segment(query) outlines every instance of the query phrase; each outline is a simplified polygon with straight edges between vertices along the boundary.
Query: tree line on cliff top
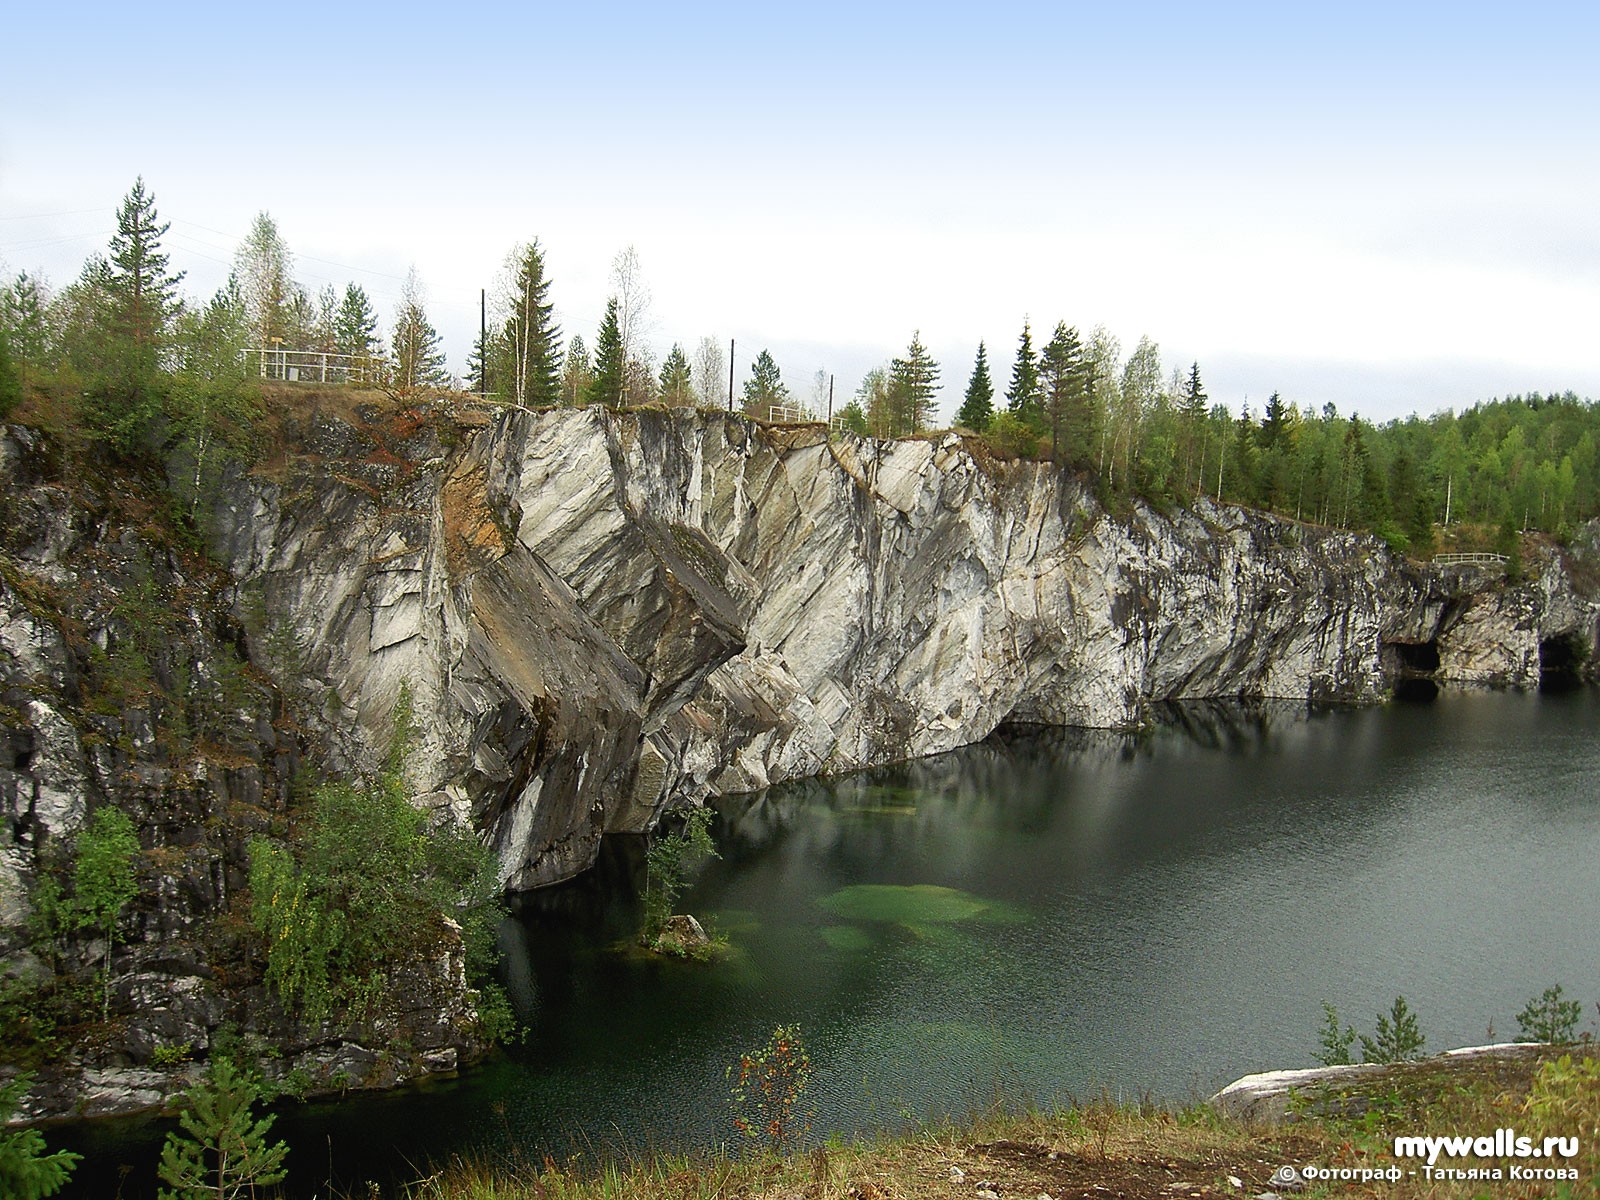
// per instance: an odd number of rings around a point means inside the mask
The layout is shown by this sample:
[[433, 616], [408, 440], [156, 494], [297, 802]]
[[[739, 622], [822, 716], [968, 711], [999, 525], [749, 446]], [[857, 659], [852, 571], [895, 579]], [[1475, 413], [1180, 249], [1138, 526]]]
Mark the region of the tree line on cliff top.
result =
[[[70, 401], [80, 427], [122, 452], [177, 449], [197, 490], [248, 428], [260, 399], [252, 381], [262, 365], [249, 351], [297, 350], [339, 355], [364, 366], [358, 375], [402, 395], [463, 386], [501, 402], [533, 407], [564, 404], [723, 406], [729, 402], [727, 363], [718, 338], [703, 337], [692, 352], [675, 343], [657, 366], [647, 341], [651, 301], [637, 253], [628, 247], [612, 263], [610, 296], [591, 344], [557, 324], [544, 251], [537, 239], [511, 248], [494, 291], [492, 316], [472, 348], [466, 381], [452, 380], [414, 268], [405, 280], [385, 337], [372, 296], [354, 282], [313, 292], [294, 279], [294, 258], [269, 214], [260, 213], [237, 248], [226, 284], [203, 304], [182, 294], [153, 195], [140, 178], [121, 201], [111, 242], [63, 289], [23, 271], [0, 286], [0, 416], [22, 404], [29, 385]], [[1109, 501], [1140, 497], [1166, 506], [1210, 499], [1265, 508], [1306, 522], [1376, 531], [1402, 550], [1431, 551], [1443, 526], [1506, 543], [1521, 529], [1561, 534], [1600, 512], [1600, 410], [1571, 392], [1512, 396], [1437, 414], [1376, 424], [1328, 405], [1304, 408], [1274, 392], [1259, 412], [1212, 402], [1197, 363], [1168, 373], [1156, 343], [1144, 336], [1129, 354], [1103, 326], [1086, 334], [1061, 321], [1036, 349], [1033, 326], [1024, 320], [1003, 393], [998, 390], [986, 345], [979, 342], [955, 422], [999, 456], [1049, 460], [1088, 475]], [[888, 439], [925, 433], [935, 424], [940, 367], [914, 332], [905, 351], [866, 373], [857, 391], [836, 408], [836, 426]], [[823, 412], [832, 384], [819, 370], [805, 397], [794, 394], [769, 351], [762, 349], [737, 398], [746, 414], [766, 421]]]

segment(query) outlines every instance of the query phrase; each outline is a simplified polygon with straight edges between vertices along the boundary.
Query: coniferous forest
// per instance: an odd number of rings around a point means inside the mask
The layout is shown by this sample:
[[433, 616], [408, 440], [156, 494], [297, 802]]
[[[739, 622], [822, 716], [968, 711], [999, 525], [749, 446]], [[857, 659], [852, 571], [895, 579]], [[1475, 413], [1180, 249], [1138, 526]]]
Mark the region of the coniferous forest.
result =
[[[122, 200], [111, 242], [64, 288], [22, 271], [0, 288], [0, 416], [13, 412], [126, 456], [157, 455], [170, 464], [178, 500], [192, 505], [226, 457], [244, 450], [261, 403], [257, 379], [296, 377], [279, 363], [323, 362], [322, 375], [408, 395], [457, 389], [509, 404], [725, 405], [728, 375], [719, 338], [703, 337], [692, 352], [675, 343], [657, 364], [643, 334], [650, 295], [631, 246], [612, 263], [613, 293], [591, 340], [559, 329], [542, 245], [535, 238], [510, 250], [464, 381], [450, 374], [415, 271], [408, 277], [386, 330], [371, 297], [356, 282], [312, 293], [294, 279], [292, 254], [268, 213], [259, 214], [236, 251], [227, 283], [203, 303], [183, 294], [154, 195], [140, 178]], [[1600, 409], [1569, 391], [1464, 401], [1462, 409], [1377, 423], [1328, 403], [1316, 408], [1274, 391], [1260, 410], [1213, 400], [1199, 362], [1168, 372], [1156, 343], [1146, 336], [1128, 353], [1103, 326], [1087, 334], [1059, 321], [1046, 338], [1025, 322], [1007, 363], [979, 342], [955, 420], [996, 457], [1049, 460], [1092, 478], [1105, 500], [1181, 505], [1201, 497], [1264, 508], [1299, 521], [1377, 532], [1397, 549], [1430, 554], [1445, 537], [1456, 546], [1511, 548], [1521, 530], [1562, 536], [1577, 523], [1600, 514]], [[938, 364], [915, 332], [905, 351], [866, 373], [853, 397], [835, 410], [835, 426], [878, 437], [918, 436], [937, 426], [938, 382], [960, 378], [962, 368]], [[795, 397], [770, 352], [761, 348], [739, 396], [746, 414], [764, 420], [820, 415], [826, 393], [820, 371], [807, 402]]]

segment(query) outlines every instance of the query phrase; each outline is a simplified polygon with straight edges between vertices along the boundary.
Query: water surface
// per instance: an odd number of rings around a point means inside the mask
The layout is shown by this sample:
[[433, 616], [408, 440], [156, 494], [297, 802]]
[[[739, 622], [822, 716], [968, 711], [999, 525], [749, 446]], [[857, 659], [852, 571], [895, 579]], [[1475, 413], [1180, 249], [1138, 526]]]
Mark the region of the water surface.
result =
[[[1364, 1031], [1403, 992], [1435, 1048], [1513, 1036], [1522, 1003], [1557, 980], [1593, 1014], [1600, 991], [1600, 702], [1592, 690], [1559, 694], [1444, 695], [1434, 703], [1361, 710], [1182, 708], [1172, 724], [1139, 737], [1064, 731], [1017, 732], [947, 756], [836, 780], [801, 783], [722, 803], [715, 833], [722, 853], [680, 903], [725, 933], [731, 954], [713, 967], [660, 961], [631, 952], [637, 846], [614, 845], [589, 878], [532, 898], [505, 931], [508, 983], [532, 1030], [526, 1045], [461, 1080], [379, 1098], [284, 1109], [277, 1128], [290, 1139], [300, 1195], [327, 1183], [416, 1179], [422, 1163], [458, 1152], [521, 1157], [706, 1145], [730, 1137], [726, 1068], [782, 1022], [801, 1025], [815, 1062], [815, 1130], [869, 1130], [1006, 1101], [1043, 1103], [1108, 1092], [1186, 1102], [1252, 1070], [1311, 1064], [1325, 999]], [[111, 1125], [88, 1138], [103, 1174], [150, 1137]], [[149, 1159], [129, 1176], [123, 1195], [139, 1195]]]

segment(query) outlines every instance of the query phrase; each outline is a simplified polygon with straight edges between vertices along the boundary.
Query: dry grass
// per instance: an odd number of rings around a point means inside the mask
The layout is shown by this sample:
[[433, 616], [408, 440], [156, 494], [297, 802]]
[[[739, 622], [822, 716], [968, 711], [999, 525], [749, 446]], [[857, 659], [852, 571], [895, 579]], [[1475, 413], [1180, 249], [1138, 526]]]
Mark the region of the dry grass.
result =
[[[1184, 1110], [1100, 1102], [1022, 1115], [992, 1113], [967, 1123], [921, 1130], [901, 1137], [822, 1146], [785, 1156], [656, 1156], [634, 1164], [456, 1162], [410, 1189], [411, 1200], [986, 1200], [1210, 1200], [1217, 1197], [1253, 1198], [1269, 1191], [1286, 1196], [1427, 1200], [1581, 1198], [1599, 1195], [1586, 1160], [1600, 1099], [1588, 1082], [1567, 1090], [1566, 1128], [1555, 1128], [1526, 1103], [1541, 1064], [1554, 1052], [1516, 1060], [1437, 1060], [1393, 1069], [1359, 1086], [1326, 1094], [1286, 1125], [1247, 1125], [1200, 1107]], [[1577, 1135], [1584, 1139], [1583, 1180], [1565, 1190], [1551, 1183], [1431, 1181], [1420, 1171], [1397, 1182], [1319, 1181], [1292, 1193], [1271, 1182], [1275, 1170], [1286, 1164], [1358, 1169], [1394, 1166], [1393, 1138], [1400, 1134], [1481, 1135], [1508, 1126], [1527, 1134]], [[1453, 1165], [1496, 1166], [1474, 1160]]]

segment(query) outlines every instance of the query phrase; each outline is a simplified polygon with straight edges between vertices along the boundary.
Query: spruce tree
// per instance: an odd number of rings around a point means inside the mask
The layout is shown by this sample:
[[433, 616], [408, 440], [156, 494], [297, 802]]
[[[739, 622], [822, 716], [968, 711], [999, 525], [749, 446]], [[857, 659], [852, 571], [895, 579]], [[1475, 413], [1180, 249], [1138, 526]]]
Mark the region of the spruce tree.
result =
[[659, 392], [662, 403], [671, 406], [689, 406], [694, 404], [695, 396], [689, 362], [681, 345], [675, 342], [662, 365], [659, 381]]
[[993, 415], [993, 388], [987, 362], [985, 344], [980, 340], [975, 365], [967, 386], [963, 403], [956, 418], [958, 424], [979, 433], [986, 430]]
[[756, 419], [769, 421], [773, 419], [772, 406], [787, 401], [790, 389], [782, 382], [780, 370], [768, 350], [762, 349], [753, 363], [751, 378], [743, 384], [744, 410], [747, 415]]
[[592, 374], [584, 392], [584, 402], [618, 406], [623, 403], [626, 365], [620, 328], [617, 297], [609, 297], [598, 333]]
[[1026, 319], [1021, 333], [1007, 396], [1009, 410], [1024, 420], [1037, 421], [1040, 393], [1038, 369], [1031, 338], [1031, 328]]
[[508, 300], [509, 313], [504, 326], [504, 343], [508, 356], [509, 374], [503, 384], [517, 404], [549, 407], [560, 399], [560, 331], [553, 317], [553, 306], [548, 297], [550, 282], [546, 274], [542, 249], [536, 239], [513, 253], [515, 268]]
[[108, 282], [115, 334], [126, 370], [136, 378], [147, 379], [158, 369], [177, 302], [176, 288], [184, 273], [169, 273], [169, 256], [161, 250], [160, 241], [171, 226], [159, 220], [153, 195], [146, 192], [141, 175], [125, 197], [117, 215], [117, 229], [110, 242]]

